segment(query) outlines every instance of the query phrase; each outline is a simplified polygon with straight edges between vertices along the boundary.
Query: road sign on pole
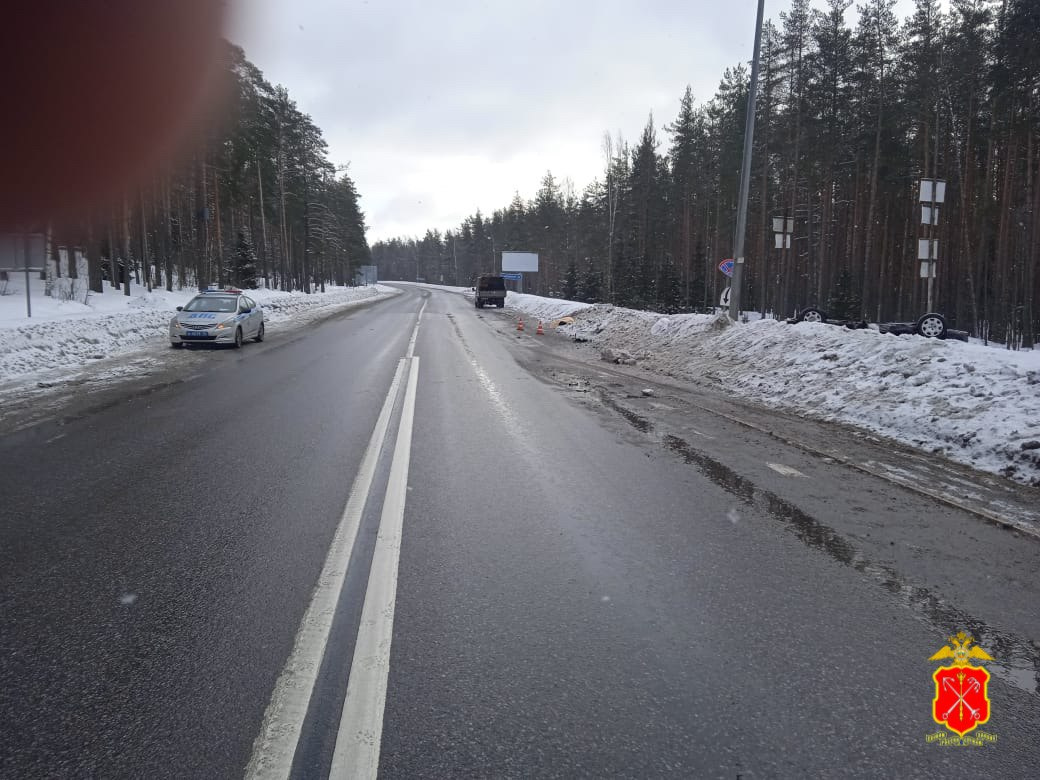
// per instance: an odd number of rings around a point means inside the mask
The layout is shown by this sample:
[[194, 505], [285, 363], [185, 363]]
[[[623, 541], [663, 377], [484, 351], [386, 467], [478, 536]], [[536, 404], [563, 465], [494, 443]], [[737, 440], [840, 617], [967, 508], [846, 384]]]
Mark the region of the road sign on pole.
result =
[[[936, 275], [936, 260], [938, 256], [938, 240], [931, 238], [938, 223], [939, 204], [944, 203], [946, 182], [938, 179], [922, 178], [919, 183], [919, 200], [922, 204], [922, 224], [927, 226], [927, 238], [919, 240], [919, 259], [924, 261], [921, 268], [921, 278], [927, 278], [927, 308], [930, 313], [933, 307], [934, 279]], [[938, 165], [938, 145], [936, 145], [935, 169]], [[938, 114], [935, 125], [938, 127]]]
[[931, 202], [932, 204], [943, 203], [945, 198], [946, 181], [942, 180], [937, 180], [924, 178], [920, 180], [919, 197], [919, 202]]
[[503, 279], [514, 281], [521, 281], [522, 277], [522, 274], [518, 272], [503, 272], [501, 275]]
[[918, 259], [923, 260], [932, 260], [937, 259], [938, 253], [938, 239], [918, 239], [919, 246]]
[[721, 272], [728, 277], [732, 277], [734, 270], [734, 259], [726, 259], [720, 262], [718, 267]]

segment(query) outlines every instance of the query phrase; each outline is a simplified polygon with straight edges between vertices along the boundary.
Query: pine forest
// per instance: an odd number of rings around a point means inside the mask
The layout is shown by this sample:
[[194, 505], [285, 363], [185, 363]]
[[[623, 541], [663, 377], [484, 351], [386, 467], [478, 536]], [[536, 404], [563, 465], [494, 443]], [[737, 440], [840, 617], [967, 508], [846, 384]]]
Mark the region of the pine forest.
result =
[[[148, 287], [204, 287], [211, 284], [313, 291], [328, 283], [349, 284], [357, 267], [370, 261], [358, 193], [348, 174], [330, 164], [321, 131], [295, 104], [284, 87], [273, 87], [237, 46], [225, 43], [221, 65], [225, 75], [220, 111], [204, 115], [195, 123], [185, 148], [141, 186], [125, 194], [121, 202], [75, 222], [51, 225], [51, 249], [57, 261], [59, 245], [84, 247], [92, 290], [101, 291], [103, 285], [121, 287], [130, 296], [129, 278]], [[71, 260], [68, 275], [77, 275]]]
[[[789, 10], [763, 26], [746, 249], [744, 309], [779, 317], [811, 305], [836, 316], [877, 321], [915, 319], [928, 304], [919, 259], [919, 240], [929, 234], [937, 241], [934, 307], [954, 326], [1010, 347], [1032, 346], [1040, 333], [1040, 222], [1040, 45], [1040, 4], [1035, 0], [951, 0], [945, 13], [936, 0], [917, 0], [912, 14], [900, 23], [891, 0], [866, 0], [852, 9], [850, 0], [827, 0], [826, 8], [812, 8], [807, 0], [793, 0]], [[430, 228], [422, 238], [403, 237], [374, 244], [371, 252], [382, 278], [470, 285], [475, 274], [495, 271], [501, 250], [538, 251], [541, 271], [524, 280], [526, 292], [668, 312], [703, 311], [715, 305], [727, 281], [716, 266], [731, 256], [750, 69], [742, 63], [726, 70], [713, 97], [702, 102], [687, 88], [673, 120], [661, 126], [652, 115], [637, 140], [604, 134], [601, 176], [580, 191], [568, 180], [546, 172], [538, 191], [487, 213], [477, 212], [446, 232]], [[947, 182], [937, 225], [924, 225], [918, 188], [923, 177]], [[790, 240], [774, 235], [774, 217], [794, 221]]]

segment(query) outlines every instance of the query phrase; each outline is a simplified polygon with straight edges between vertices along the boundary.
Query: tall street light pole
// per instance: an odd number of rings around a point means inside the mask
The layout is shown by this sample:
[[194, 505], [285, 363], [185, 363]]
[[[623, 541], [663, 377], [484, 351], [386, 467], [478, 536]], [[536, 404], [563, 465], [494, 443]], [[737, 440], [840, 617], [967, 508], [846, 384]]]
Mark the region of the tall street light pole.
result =
[[755, 112], [760, 54], [760, 45], [762, 24], [764, 9], [764, 0], [758, 0], [751, 78], [748, 98], [744, 145], [734, 243], [734, 268], [731, 286], [729, 317], [734, 320], [738, 319], [740, 310], [744, 263], [744, 248], [749, 194], [750, 172], [755, 120]]

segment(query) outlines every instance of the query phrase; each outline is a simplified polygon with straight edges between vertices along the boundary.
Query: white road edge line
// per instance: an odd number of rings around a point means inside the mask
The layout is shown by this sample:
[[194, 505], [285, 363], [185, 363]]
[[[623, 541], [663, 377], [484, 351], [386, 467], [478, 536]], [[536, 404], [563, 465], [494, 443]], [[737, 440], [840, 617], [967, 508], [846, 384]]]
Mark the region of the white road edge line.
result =
[[389, 670], [401, 543], [406, 499], [419, 362], [419, 357], [412, 357], [408, 380], [367, 589], [349, 676], [349, 681], [329, 776], [330, 780], [351, 780], [377, 777]]
[[798, 477], [805, 478], [807, 475], [792, 467], [777, 463], [766, 462], [766, 464], [769, 468], [782, 475], [790, 477]]
[[398, 363], [393, 379], [370, 439], [309, 605], [301, 621], [292, 650], [277, 681], [244, 775], [250, 780], [271, 779], [281, 780], [289, 777], [302, 729], [323, 657], [364, 508], [370, 491], [377, 464], [383, 448], [392, 413], [399, 395], [407, 360], [402, 358]]

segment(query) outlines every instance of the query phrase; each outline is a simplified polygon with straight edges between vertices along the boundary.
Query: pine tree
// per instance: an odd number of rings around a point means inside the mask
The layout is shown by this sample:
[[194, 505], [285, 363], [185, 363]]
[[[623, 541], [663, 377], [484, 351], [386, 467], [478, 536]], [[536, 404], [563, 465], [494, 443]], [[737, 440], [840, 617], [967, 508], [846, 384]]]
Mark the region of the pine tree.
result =
[[566, 218], [564, 213], [562, 192], [551, 172], [547, 171], [542, 180], [541, 185], [527, 214], [528, 229], [525, 231], [532, 241], [528, 247], [531, 251], [537, 251], [539, 255], [539, 269], [537, 281], [537, 288], [541, 295], [560, 288], [561, 262], [566, 241]]
[[868, 296], [872, 289], [880, 295], [877, 283], [880, 278], [881, 257], [879, 235], [883, 220], [880, 213], [885, 208], [879, 193], [882, 186], [883, 141], [898, 135], [893, 130], [895, 80], [892, 72], [897, 40], [897, 25], [893, 10], [895, 0], [868, 0], [864, 5], [859, 6], [860, 16], [853, 42], [857, 100], [854, 110], [858, 113], [859, 157], [867, 164], [861, 174], [867, 181], [857, 194], [857, 205], [863, 224], [861, 250], [859, 259], [865, 314], [874, 296]]
[[585, 267], [580, 276], [575, 299], [589, 303], [598, 303], [602, 301], [603, 291], [602, 274], [591, 257], [586, 259]]
[[239, 231], [233, 256], [233, 265], [230, 271], [229, 276], [233, 285], [247, 289], [256, 289], [256, 255], [252, 243], [248, 240], [245, 231]]
[[703, 131], [703, 117], [696, 111], [691, 87], [687, 86], [681, 101], [678, 118], [666, 128], [672, 136], [669, 158], [671, 172], [670, 219], [668, 229], [672, 237], [671, 251], [677, 259], [683, 301], [689, 305], [691, 281], [696, 272], [694, 266], [694, 245], [699, 226], [699, 212], [701, 188], [700, 164], [702, 160], [701, 150], [704, 146]]
[[573, 258], [568, 262], [566, 271], [563, 280], [561, 293], [563, 298], [570, 300], [577, 299], [579, 286], [577, 266]]
[[834, 288], [826, 307], [827, 316], [837, 319], [854, 320], [859, 318], [862, 305], [861, 299], [853, 287], [855, 283], [852, 274], [844, 267], [838, 274]]
[[819, 229], [814, 254], [818, 261], [816, 282], [812, 300], [823, 301], [826, 291], [834, 282], [837, 269], [835, 260], [844, 254], [845, 237], [851, 226], [851, 205], [855, 183], [854, 172], [846, 162], [855, 157], [850, 136], [850, 114], [852, 103], [852, 34], [845, 24], [844, 18], [852, 0], [828, 0], [827, 10], [814, 12], [812, 26], [812, 47], [808, 64], [809, 76], [806, 88], [807, 119], [806, 136], [811, 151], [810, 164], [813, 171], [813, 191], [818, 193], [819, 213]]
[[[837, 316], [912, 319], [923, 313], [924, 289], [917, 274], [916, 241], [921, 229], [915, 181], [932, 172], [948, 182], [939, 224], [940, 256], [935, 303], [953, 327], [967, 327], [1011, 345], [1030, 345], [1040, 334], [1040, 219], [1040, 101], [1036, 100], [1040, 52], [1033, 39], [1040, 26], [1040, 2], [1029, 0], [951, 0], [949, 15], [941, 15], [934, 0], [916, 0], [912, 16], [901, 26], [894, 16], [894, 0], [863, 0], [853, 29], [844, 22], [851, 0], [830, 0], [818, 11], [796, 0], [777, 25], [763, 27], [762, 76], [750, 203], [746, 293], [764, 311], [783, 311], [826, 302]], [[669, 125], [667, 158], [659, 154], [652, 120], [632, 148], [618, 136], [605, 136], [603, 173], [577, 196], [547, 177], [529, 204], [521, 194], [488, 217], [469, 218], [459, 232], [474, 269], [504, 247], [539, 250], [552, 260], [542, 283], [547, 293], [571, 292], [573, 272], [577, 298], [661, 310], [714, 305], [726, 282], [715, 266], [730, 255], [749, 77], [745, 67], [725, 70], [715, 94], [699, 105], [687, 88]], [[397, 240], [378, 245], [378, 254], [396, 267], [414, 266], [414, 242]], [[771, 216], [795, 217], [794, 247], [780, 251], [774, 249]]]

